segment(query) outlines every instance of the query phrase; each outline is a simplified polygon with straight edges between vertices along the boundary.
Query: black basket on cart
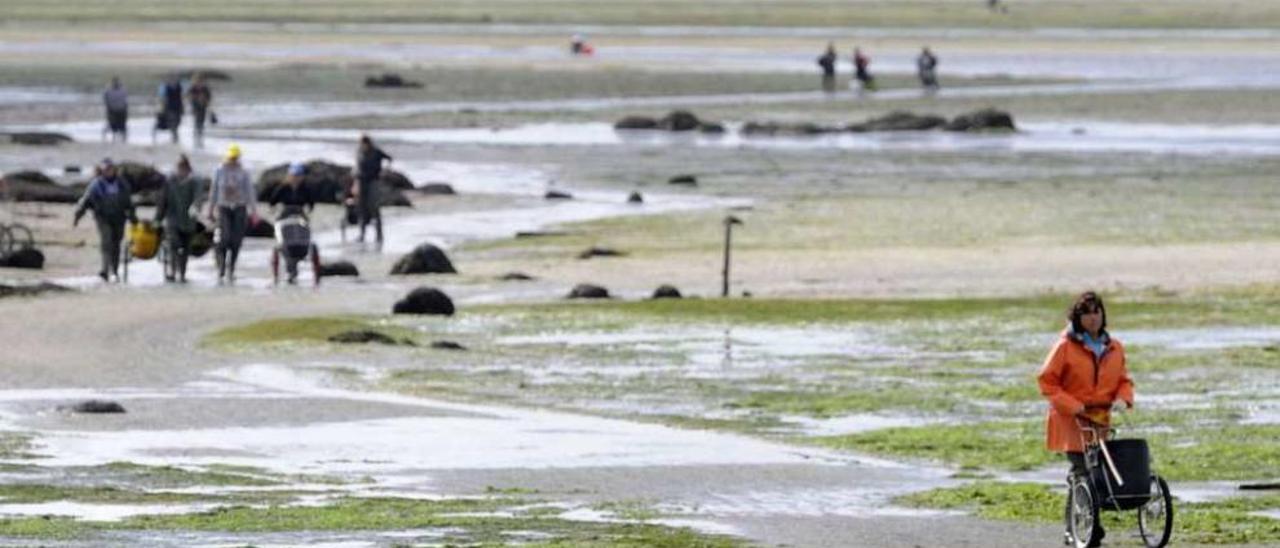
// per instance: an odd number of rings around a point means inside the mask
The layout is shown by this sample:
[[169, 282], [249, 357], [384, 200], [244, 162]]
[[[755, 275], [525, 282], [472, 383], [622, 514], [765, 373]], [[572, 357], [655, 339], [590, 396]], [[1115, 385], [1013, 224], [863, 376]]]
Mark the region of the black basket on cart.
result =
[[1145, 439], [1119, 439], [1105, 442], [1121, 481], [1117, 480], [1110, 467], [1101, 461], [1101, 451], [1091, 451], [1086, 458], [1097, 459], [1090, 466], [1093, 472], [1093, 484], [1099, 488], [1100, 494], [1099, 504], [1105, 509], [1118, 510], [1131, 510], [1139, 508], [1146, 504], [1151, 498], [1151, 478], [1150, 453]]

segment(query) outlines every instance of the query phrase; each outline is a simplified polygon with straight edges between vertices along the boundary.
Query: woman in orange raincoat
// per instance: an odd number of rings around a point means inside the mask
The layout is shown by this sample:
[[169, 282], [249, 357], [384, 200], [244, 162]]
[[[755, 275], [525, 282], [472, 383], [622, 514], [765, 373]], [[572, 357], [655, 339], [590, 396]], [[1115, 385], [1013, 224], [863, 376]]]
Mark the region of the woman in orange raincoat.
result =
[[[1134, 400], [1134, 387], [1127, 370], [1123, 346], [1106, 331], [1106, 311], [1101, 297], [1091, 291], [1080, 294], [1068, 311], [1069, 324], [1048, 355], [1038, 377], [1040, 391], [1050, 403], [1046, 424], [1046, 447], [1051, 451], [1065, 453], [1070, 461], [1072, 475], [1085, 475], [1082, 440], [1077, 418], [1105, 425], [1109, 424], [1111, 407], [1115, 401], [1123, 401], [1127, 408], [1132, 408]], [[1104, 534], [1100, 526], [1090, 545], [1097, 545]]]

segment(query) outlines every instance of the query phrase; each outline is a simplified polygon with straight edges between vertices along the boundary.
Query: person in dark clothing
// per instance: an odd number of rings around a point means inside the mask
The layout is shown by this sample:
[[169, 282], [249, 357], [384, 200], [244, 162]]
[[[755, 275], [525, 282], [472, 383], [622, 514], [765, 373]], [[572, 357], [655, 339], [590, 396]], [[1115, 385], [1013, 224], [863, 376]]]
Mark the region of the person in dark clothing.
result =
[[190, 162], [185, 155], [181, 155], [173, 173], [167, 180], [156, 204], [155, 222], [163, 226], [165, 243], [169, 250], [168, 260], [171, 262], [166, 270], [166, 281], [186, 282], [186, 270], [190, 249], [190, 242], [196, 230], [196, 220], [203, 191], [200, 181], [194, 176]]
[[379, 244], [383, 242], [383, 231], [380, 213], [380, 195], [378, 183], [383, 167], [383, 159], [391, 163], [392, 157], [373, 144], [370, 138], [366, 135], [361, 137], [357, 151], [356, 168], [356, 175], [351, 194], [356, 201], [359, 218], [360, 231], [358, 241], [363, 242], [367, 226], [371, 221], [375, 224], [376, 240]]
[[119, 77], [113, 77], [109, 87], [103, 92], [103, 100], [106, 111], [107, 129], [111, 133], [112, 141], [127, 142], [128, 100], [127, 92], [121, 83]]
[[876, 88], [874, 78], [869, 72], [870, 58], [862, 52], [861, 48], [855, 47], [852, 58], [855, 70], [855, 78], [860, 84], [860, 91], [874, 91]]
[[280, 205], [281, 209], [277, 216], [277, 220], [296, 215], [302, 215], [305, 219], [314, 208], [316, 201], [308, 186], [304, 184], [305, 168], [303, 163], [294, 162], [289, 166], [287, 175], [283, 182], [274, 189], [269, 200], [269, 205], [273, 207]]
[[113, 276], [119, 281], [119, 264], [121, 257], [121, 245], [124, 235], [126, 221], [137, 222], [129, 184], [119, 177], [114, 162], [109, 158], [105, 158], [99, 164], [95, 178], [91, 181], [75, 210], [72, 226], [76, 226], [87, 210], [92, 210], [98, 231], [102, 266], [98, 274], [104, 281], [109, 281], [109, 276]]
[[158, 94], [160, 112], [157, 121], [157, 129], [164, 129], [170, 131], [173, 143], [179, 143], [178, 131], [184, 111], [182, 86], [177, 76], [170, 76], [168, 81], [160, 86]]
[[936, 72], [936, 68], [938, 64], [938, 59], [932, 52], [929, 47], [925, 46], [918, 57], [917, 62], [918, 75], [923, 87], [927, 93], [932, 93], [937, 91], [940, 86], [937, 79]]
[[825, 52], [817, 58], [817, 63], [821, 68], [822, 79], [821, 80], [823, 90], [828, 93], [834, 93], [836, 86], [836, 79], [835, 72], [836, 68], [837, 56], [834, 45], [830, 42]]
[[187, 91], [187, 95], [192, 109], [194, 122], [193, 135], [196, 146], [203, 147], [203, 136], [205, 123], [212, 97], [211, 91], [203, 74], [197, 73]]

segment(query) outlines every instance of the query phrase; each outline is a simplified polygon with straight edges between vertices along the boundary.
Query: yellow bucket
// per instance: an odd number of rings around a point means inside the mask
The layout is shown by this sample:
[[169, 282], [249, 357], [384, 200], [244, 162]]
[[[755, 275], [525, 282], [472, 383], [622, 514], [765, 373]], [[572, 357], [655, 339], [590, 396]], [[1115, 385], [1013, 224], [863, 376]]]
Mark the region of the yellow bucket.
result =
[[134, 223], [129, 226], [128, 237], [131, 242], [130, 251], [133, 257], [140, 259], [151, 259], [156, 255], [159, 245], [159, 236], [157, 228], [150, 221], [145, 221], [138, 223]]

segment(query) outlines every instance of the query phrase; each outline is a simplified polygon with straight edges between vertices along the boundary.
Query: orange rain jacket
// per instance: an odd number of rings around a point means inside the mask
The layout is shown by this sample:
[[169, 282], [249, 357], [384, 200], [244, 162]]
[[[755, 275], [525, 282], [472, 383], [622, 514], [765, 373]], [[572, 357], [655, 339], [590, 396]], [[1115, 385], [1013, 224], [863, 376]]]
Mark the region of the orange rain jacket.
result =
[[1058, 452], [1083, 452], [1079, 428], [1074, 417], [1088, 406], [1098, 422], [1109, 424], [1109, 408], [1114, 401], [1121, 400], [1131, 406], [1134, 400], [1134, 387], [1127, 370], [1123, 346], [1116, 340], [1107, 336], [1106, 347], [1101, 360], [1096, 360], [1094, 354], [1077, 334], [1068, 326], [1047, 357], [1038, 377], [1040, 390], [1050, 403], [1046, 424], [1046, 446], [1048, 450]]

